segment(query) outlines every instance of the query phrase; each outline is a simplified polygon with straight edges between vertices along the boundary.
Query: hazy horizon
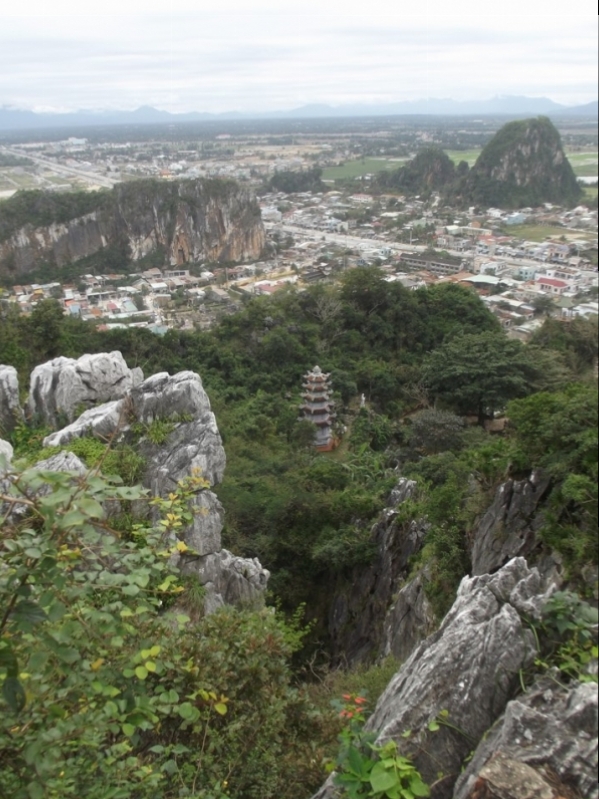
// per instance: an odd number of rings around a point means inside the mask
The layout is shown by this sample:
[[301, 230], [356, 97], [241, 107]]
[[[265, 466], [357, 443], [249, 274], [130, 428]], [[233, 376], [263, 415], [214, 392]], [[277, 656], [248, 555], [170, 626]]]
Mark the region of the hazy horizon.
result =
[[218, 11], [201, 10], [190, 0], [173, 0], [168, 13], [154, 0], [104, 1], [101, 12], [88, 13], [72, 0], [63, 0], [52, 14], [39, 0], [23, 0], [18, 7], [2, 11], [0, 33], [0, 106], [38, 111], [131, 110], [147, 105], [173, 113], [285, 111], [307, 105], [382, 104], [426, 99], [487, 100], [495, 96], [518, 95], [545, 97], [564, 105], [580, 105], [597, 99], [597, 9], [586, 0], [572, 0], [565, 13], [562, 4], [506, 0], [499, 13], [482, 13], [475, 0], [458, 0], [450, 6], [430, 0], [420, 9], [401, 10], [373, 0], [366, 9], [350, 10], [341, 1], [289, 0], [283, 8], [272, 0], [256, 0], [250, 5], [239, 0], [223, 0]]

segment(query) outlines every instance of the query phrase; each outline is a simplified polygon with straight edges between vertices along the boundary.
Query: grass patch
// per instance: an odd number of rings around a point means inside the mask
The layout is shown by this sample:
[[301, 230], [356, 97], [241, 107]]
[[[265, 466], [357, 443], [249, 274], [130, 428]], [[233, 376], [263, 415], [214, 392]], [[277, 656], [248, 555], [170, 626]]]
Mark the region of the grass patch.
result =
[[464, 150], [443, 150], [456, 165], [461, 161], [466, 161], [472, 167], [481, 153], [481, 149], [475, 148], [476, 149]]
[[372, 174], [387, 170], [396, 169], [409, 159], [400, 159], [396, 160], [365, 158], [353, 161], [348, 161], [341, 166], [335, 167], [329, 167], [323, 170], [322, 180], [336, 180], [356, 178], [368, 174]]
[[597, 176], [599, 171], [597, 163], [594, 164], [580, 165], [573, 166], [574, 172], [577, 177], [593, 177]]
[[541, 242], [548, 238], [559, 238], [564, 235], [569, 241], [572, 238], [578, 238], [582, 237], [583, 233], [575, 232], [563, 227], [558, 227], [546, 225], [525, 225], [506, 226], [504, 234], [513, 236], [523, 240], [537, 242]]
[[584, 186], [584, 194], [585, 198], [591, 200], [597, 198], [599, 190], [598, 187], [592, 187]]

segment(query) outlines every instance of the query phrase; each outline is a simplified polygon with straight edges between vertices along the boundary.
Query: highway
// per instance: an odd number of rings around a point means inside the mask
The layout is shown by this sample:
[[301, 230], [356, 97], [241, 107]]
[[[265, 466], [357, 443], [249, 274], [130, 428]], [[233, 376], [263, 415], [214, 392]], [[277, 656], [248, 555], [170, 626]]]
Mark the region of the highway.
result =
[[[275, 226], [294, 237], [298, 241], [309, 239], [326, 243], [333, 243], [343, 248], [362, 251], [369, 250], [373, 251], [385, 248], [395, 253], [410, 252], [424, 252], [428, 248], [423, 245], [396, 243], [378, 239], [363, 238], [343, 233], [335, 233], [285, 224]], [[463, 259], [469, 257], [465, 253], [456, 251], [448, 251], [450, 255]]]
[[3, 146], [2, 150], [7, 153], [19, 157], [25, 157], [38, 164], [52, 170], [56, 174], [82, 178], [92, 184], [108, 188], [112, 188], [118, 181], [100, 175], [95, 173], [72, 167], [65, 166], [50, 159], [31, 154], [29, 151]]

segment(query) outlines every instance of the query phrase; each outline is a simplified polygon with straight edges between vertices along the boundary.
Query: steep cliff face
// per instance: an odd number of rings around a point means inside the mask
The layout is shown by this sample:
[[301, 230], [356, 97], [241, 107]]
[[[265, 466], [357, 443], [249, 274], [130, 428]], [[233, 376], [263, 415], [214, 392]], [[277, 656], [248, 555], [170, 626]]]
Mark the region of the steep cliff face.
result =
[[411, 582], [405, 583], [410, 570], [410, 560], [422, 547], [428, 526], [424, 520], [403, 520], [400, 505], [413, 498], [416, 488], [416, 481], [400, 478], [379, 518], [372, 528], [371, 539], [376, 548], [376, 556], [367, 568], [356, 568], [349, 579], [345, 580], [334, 595], [329, 614], [329, 631], [334, 658], [351, 665], [369, 660], [381, 653], [394, 655], [401, 658], [407, 657], [415, 646], [434, 629], [434, 618], [423, 588], [427, 575], [420, 574]]
[[[76, 215], [77, 203], [70, 203], [68, 210], [57, 204], [56, 208], [44, 206], [44, 215], [36, 214], [37, 197], [18, 197], [19, 208], [11, 208], [9, 199], [0, 210], [0, 274], [24, 275], [43, 263], [51, 263], [60, 266], [94, 254], [107, 247], [112, 247], [135, 261], [160, 248], [165, 251], [168, 262], [173, 265], [205, 261], [235, 261], [250, 260], [259, 256], [265, 244], [265, 235], [258, 204], [248, 190], [229, 180], [196, 180], [174, 182], [142, 181], [119, 185], [109, 193], [98, 193], [96, 208], [84, 214]], [[47, 224], [35, 225], [39, 218], [52, 220]]]
[[475, 165], [470, 171], [460, 191], [465, 202], [503, 207], [535, 206], [545, 202], [568, 204], [576, 202], [582, 193], [571, 166], [564, 153], [559, 133], [548, 118], [540, 118], [511, 122], [503, 126], [483, 150]]

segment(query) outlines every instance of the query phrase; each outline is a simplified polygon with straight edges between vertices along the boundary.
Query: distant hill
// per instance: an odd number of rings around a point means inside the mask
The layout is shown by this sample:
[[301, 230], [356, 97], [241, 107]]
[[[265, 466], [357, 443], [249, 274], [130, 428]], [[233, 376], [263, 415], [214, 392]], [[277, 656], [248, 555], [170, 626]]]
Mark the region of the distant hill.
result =
[[395, 170], [380, 172], [376, 177], [376, 186], [382, 190], [394, 190], [402, 192], [417, 194], [428, 193], [432, 191], [445, 191], [448, 185], [452, 185], [456, 177], [456, 169], [453, 162], [444, 151], [437, 147], [428, 147], [419, 151], [413, 159], [403, 166]]
[[88, 127], [104, 125], [138, 125], [179, 123], [203, 121], [263, 119], [303, 119], [411, 115], [443, 115], [448, 116], [483, 115], [529, 116], [535, 114], [543, 114], [553, 116], [596, 116], [598, 112], [597, 101], [578, 106], [565, 106], [546, 98], [531, 98], [519, 96], [502, 96], [483, 101], [458, 101], [434, 98], [383, 104], [350, 104], [338, 106], [323, 104], [312, 104], [285, 111], [238, 112], [234, 111], [217, 114], [202, 112], [170, 113], [146, 105], [132, 111], [96, 111], [82, 110], [70, 113], [43, 113], [0, 107], [0, 131], [9, 131], [63, 127]]
[[547, 116], [511, 122], [503, 126], [485, 147], [475, 164], [455, 190], [464, 203], [487, 206], [494, 205], [504, 208], [535, 206], [545, 202], [561, 204], [573, 204], [580, 198], [582, 191], [563, 149], [559, 133]]

